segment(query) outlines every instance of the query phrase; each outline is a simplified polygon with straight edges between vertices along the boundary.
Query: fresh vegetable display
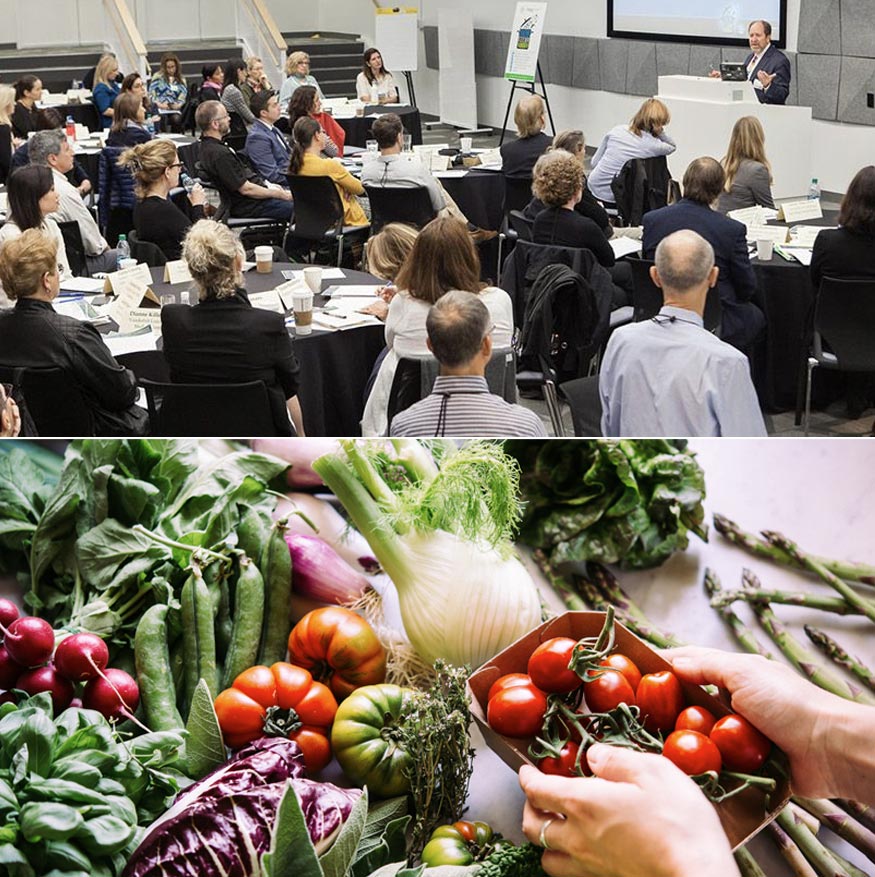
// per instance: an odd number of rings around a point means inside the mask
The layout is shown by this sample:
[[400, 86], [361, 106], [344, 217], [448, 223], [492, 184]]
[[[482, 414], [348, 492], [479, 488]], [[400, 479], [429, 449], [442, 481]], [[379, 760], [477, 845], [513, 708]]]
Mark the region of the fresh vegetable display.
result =
[[441, 865], [468, 865], [486, 858], [491, 854], [496, 845], [503, 845], [504, 841], [495, 836], [491, 826], [481, 821], [474, 822], [461, 820], [451, 824], [438, 826], [432, 833], [421, 854], [421, 860], [426, 866], [433, 867]]

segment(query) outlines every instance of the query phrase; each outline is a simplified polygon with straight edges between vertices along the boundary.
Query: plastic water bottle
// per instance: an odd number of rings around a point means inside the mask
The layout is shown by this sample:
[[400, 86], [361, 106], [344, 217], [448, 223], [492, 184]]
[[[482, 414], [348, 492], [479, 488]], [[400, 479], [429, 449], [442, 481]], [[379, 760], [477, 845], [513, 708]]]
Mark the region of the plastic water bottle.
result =
[[808, 193], [808, 200], [818, 200], [821, 196], [821, 189], [818, 178], [812, 178]]
[[185, 171], [181, 171], [180, 176], [180, 181], [186, 192], [186, 193], [190, 195], [196, 185], [194, 181]]
[[125, 234], [119, 234], [118, 241], [116, 246], [117, 258], [117, 270], [121, 270], [123, 260], [130, 258], [130, 247], [127, 241]]
[[72, 115], [68, 115], [66, 118], [65, 127], [65, 132], [66, 136], [71, 143], [75, 141], [76, 138], [75, 133], [75, 122]]

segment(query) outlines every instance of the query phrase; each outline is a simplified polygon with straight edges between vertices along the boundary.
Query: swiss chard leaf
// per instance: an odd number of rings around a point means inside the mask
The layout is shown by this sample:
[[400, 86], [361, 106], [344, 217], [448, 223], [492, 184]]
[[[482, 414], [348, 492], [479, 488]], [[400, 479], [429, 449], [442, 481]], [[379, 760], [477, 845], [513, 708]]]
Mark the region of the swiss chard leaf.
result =
[[77, 544], [77, 558], [81, 575], [96, 591], [104, 591], [110, 588], [125, 586], [134, 582], [141, 573], [145, 573], [158, 563], [170, 558], [170, 551], [164, 546], [141, 535], [113, 519], [109, 518], [80, 538]]

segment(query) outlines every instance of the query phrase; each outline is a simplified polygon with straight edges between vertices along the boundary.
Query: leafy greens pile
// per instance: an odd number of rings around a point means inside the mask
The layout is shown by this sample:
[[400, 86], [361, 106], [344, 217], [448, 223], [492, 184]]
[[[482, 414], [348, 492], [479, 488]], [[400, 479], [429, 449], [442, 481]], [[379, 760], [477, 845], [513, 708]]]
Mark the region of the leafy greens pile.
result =
[[544, 551], [551, 563], [596, 561], [631, 568], [646, 568], [662, 564], [673, 552], [687, 548], [689, 531], [707, 541], [702, 502], [705, 496], [704, 473], [683, 441], [655, 440], [554, 440], [542, 442], [507, 441], [505, 449], [519, 460], [522, 472], [520, 483], [525, 506], [519, 541]]

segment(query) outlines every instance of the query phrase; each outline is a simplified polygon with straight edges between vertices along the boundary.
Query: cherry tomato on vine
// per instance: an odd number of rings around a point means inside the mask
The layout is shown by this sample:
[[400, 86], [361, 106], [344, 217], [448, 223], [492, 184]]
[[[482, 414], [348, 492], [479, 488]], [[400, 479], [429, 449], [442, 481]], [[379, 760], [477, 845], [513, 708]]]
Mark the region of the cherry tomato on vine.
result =
[[771, 749], [771, 742], [749, 722], [738, 714], [729, 714], [716, 722], [710, 733], [710, 737], [719, 750], [726, 766], [730, 770], [748, 773], [758, 770], [766, 760]]
[[568, 693], [580, 686], [581, 680], [575, 671], [568, 669], [577, 641], [567, 637], [554, 637], [543, 642], [534, 651], [529, 659], [527, 669], [533, 683], [541, 690], [552, 693]]
[[700, 706], [695, 705], [684, 708], [679, 714], [675, 723], [675, 730], [693, 730], [708, 736], [716, 721], [716, 717], [708, 710]]
[[587, 705], [592, 712], [606, 712], [617, 707], [622, 703], [632, 706], [636, 703], [635, 692], [628, 680], [619, 670], [608, 668], [598, 671], [588, 671], [588, 678], [584, 686], [584, 695]]
[[492, 683], [487, 696], [487, 704], [497, 692], [506, 688], [522, 685], [529, 685], [533, 684], [531, 679], [527, 674], [519, 673], [512, 673], [501, 676]]
[[[569, 740], [561, 749], [558, 756], [545, 756], [538, 764], [539, 769], [544, 773], [558, 776], [571, 777], [580, 775], [576, 767], [576, 762], [579, 749], [578, 743]], [[591, 772], [586, 759], [583, 755], [580, 760], [580, 769], [585, 776], [590, 776]]]
[[692, 776], [710, 771], [719, 773], [722, 763], [720, 751], [714, 743], [705, 735], [693, 730], [678, 730], [671, 733], [665, 742], [662, 754], [671, 761], [685, 773]]
[[482, 847], [491, 841], [493, 836], [493, 830], [488, 824], [480, 821], [473, 822], [469, 821], [457, 821], [451, 826], [469, 843], [474, 843]]
[[679, 681], [671, 671], [666, 671], [643, 675], [636, 693], [636, 700], [645, 726], [650, 732], [661, 731], [667, 732], [673, 729], [678, 715], [685, 706], [685, 698]]
[[521, 738], [534, 736], [541, 728], [547, 706], [547, 700], [545, 694], [532, 684], [507, 688], [498, 692], [489, 702], [487, 708], [487, 717], [489, 725], [497, 732], [506, 736]]
[[634, 662], [626, 656], [620, 653], [613, 653], [600, 661], [600, 666], [609, 667], [617, 670], [625, 676], [634, 691], [636, 691], [642, 677], [640, 670]]

